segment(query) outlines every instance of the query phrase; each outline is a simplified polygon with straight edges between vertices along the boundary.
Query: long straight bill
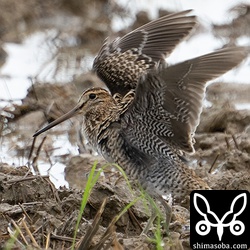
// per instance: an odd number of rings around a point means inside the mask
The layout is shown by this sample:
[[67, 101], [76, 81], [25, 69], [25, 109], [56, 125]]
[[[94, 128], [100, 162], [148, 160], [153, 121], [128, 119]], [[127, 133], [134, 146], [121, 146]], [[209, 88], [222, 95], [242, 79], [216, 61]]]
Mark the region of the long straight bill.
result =
[[37, 131], [33, 136], [34, 137], [35, 137], [46, 131], [59, 124], [66, 120], [67, 120], [74, 116], [78, 114], [79, 109], [79, 105], [75, 105], [77, 106], [70, 111], [57, 119], [49, 124], [45, 127]]

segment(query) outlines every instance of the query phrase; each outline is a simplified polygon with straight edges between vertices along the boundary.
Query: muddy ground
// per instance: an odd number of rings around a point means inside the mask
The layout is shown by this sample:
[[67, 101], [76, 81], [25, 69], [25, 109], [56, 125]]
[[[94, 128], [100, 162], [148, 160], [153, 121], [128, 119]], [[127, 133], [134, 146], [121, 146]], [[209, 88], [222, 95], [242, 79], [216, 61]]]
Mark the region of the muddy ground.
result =
[[[66, 84], [35, 81], [25, 97], [18, 105], [8, 99], [8, 104], [0, 110], [1, 114], [0, 132], [1, 136], [1, 147], [7, 147], [10, 156], [20, 160], [14, 167], [8, 162], [0, 161], [0, 249], [71, 249], [84, 188], [94, 162], [98, 162], [97, 170], [106, 164], [102, 158], [94, 153], [84, 141], [80, 133], [81, 118], [77, 117], [52, 130], [46, 136], [40, 136], [34, 141], [31, 135], [45, 124], [55, 119], [73, 107], [82, 91], [90, 86], [103, 86], [101, 82], [90, 73], [72, 75], [72, 81]], [[249, 103], [250, 85], [217, 82], [208, 87], [206, 99], [210, 102], [210, 106], [204, 108], [196, 135], [196, 153], [190, 157], [189, 165], [214, 189], [242, 189], [250, 191], [250, 109], [237, 110], [235, 105], [241, 103]], [[126, 18], [130, 14], [114, 2], [100, 1], [69, 1], [42, 1], [9, 1], [0, 2], [1, 19], [1, 42], [21, 42], [23, 38], [32, 33], [53, 27], [58, 30], [57, 42], [61, 42], [54, 57], [58, 64], [58, 71], [72, 67], [82, 67], [85, 56], [97, 52], [104, 38], [111, 33], [110, 19], [116, 15]], [[139, 200], [124, 213], [119, 220], [113, 221], [128, 204], [140, 196], [139, 186], [131, 181], [132, 192], [121, 173], [113, 166], [108, 166], [100, 176], [90, 195], [77, 232], [76, 245], [80, 249], [156, 249], [155, 238], [157, 223], [155, 222], [146, 237], [142, 232], [150, 216], [151, 211], [143, 200]], [[189, 211], [180, 204], [173, 204], [173, 215], [168, 235], [164, 229], [164, 217], [161, 225], [162, 249], [189, 249]], [[64, 186], [56, 188], [50, 175], [38, 175], [43, 163], [52, 167], [58, 162], [65, 165], [65, 178], [69, 184], [69, 188]], [[79, 153], [75, 154], [69, 152], [57, 155], [58, 149], [56, 143], [63, 135]], [[147, 13], [141, 12], [130, 29], [148, 21]], [[229, 27], [214, 27], [215, 35], [227, 34]], [[67, 37], [73, 37], [77, 43], [72, 46], [67, 45]], [[1, 59], [3, 64], [8, 55], [2, 50]], [[11, 7], [16, 13], [12, 19], [8, 14]], [[60, 21], [66, 17], [68, 22], [62, 25]], [[244, 14], [247, 15], [249, 9], [246, 5]], [[230, 37], [230, 44], [234, 41], [235, 37]], [[165, 14], [167, 10], [162, 10], [158, 13]], [[240, 25], [236, 21], [231, 25]], [[240, 24], [244, 29], [243, 20]]]

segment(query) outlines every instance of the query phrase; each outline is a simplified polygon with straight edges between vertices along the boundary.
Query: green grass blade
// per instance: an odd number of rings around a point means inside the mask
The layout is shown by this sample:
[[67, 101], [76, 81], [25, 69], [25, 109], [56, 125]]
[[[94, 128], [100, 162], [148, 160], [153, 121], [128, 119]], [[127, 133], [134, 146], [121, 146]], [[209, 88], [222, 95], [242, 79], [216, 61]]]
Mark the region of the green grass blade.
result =
[[71, 248], [73, 250], [74, 250], [76, 238], [77, 233], [82, 216], [88, 200], [92, 189], [96, 183], [100, 175], [103, 170], [101, 169], [96, 173], [95, 173], [98, 161], [95, 161], [92, 168], [91, 168], [84, 192], [83, 191], [83, 195], [80, 209], [77, 220], [76, 227], [74, 234], [73, 241]]

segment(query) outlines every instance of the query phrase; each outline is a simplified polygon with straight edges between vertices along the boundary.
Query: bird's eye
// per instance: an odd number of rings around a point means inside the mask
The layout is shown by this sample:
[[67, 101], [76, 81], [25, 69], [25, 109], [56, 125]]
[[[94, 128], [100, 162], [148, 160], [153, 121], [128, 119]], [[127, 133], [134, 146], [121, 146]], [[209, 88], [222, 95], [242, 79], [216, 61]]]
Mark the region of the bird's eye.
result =
[[96, 94], [92, 93], [90, 94], [89, 95], [89, 99], [95, 99], [96, 98]]

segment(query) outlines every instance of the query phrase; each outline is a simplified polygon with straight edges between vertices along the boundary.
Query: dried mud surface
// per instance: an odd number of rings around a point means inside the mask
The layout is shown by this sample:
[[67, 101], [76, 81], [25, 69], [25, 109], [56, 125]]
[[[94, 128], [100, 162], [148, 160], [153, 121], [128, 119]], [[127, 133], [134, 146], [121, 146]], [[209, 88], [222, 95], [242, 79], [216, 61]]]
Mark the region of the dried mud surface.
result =
[[[83, 192], [92, 166], [97, 161], [97, 169], [107, 164], [100, 156], [96, 156], [82, 138], [79, 131], [81, 122], [79, 117], [74, 118], [48, 133], [46, 137], [40, 136], [34, 142], [31, 135], [45, 123], [53, 120], [73, 107], [84, 88], [103, 85], [92, 73], [76, 75], [73, 81], [64, 85], [36, 82], [30, 88], [26, 97], [18, 105], [11, 102], [1, 110], [0, 130], [1, 134], [1, 146], [9, 147], [9, 155], [20, 159], [20, 164], [14, 167], [4, 162], [0, 162], [0, 249], [5, 249], [11, 242], [10, 236], [19, 231], [18, 238], [9, 249], [71, 249], [77, 218], [80, 209]], [[209, 85], [206, 99], [212, 103], [211, 108], [204, 108], [196, 135], [196, 153], [188, 158], [190, 167], [214, 189], [242, 189], [250, 191], [250, 110], [236, 110], [235, 104], [249, 102], [250, 85], [219, 83]], [[146, 237], [142, 232], [149, 218], [151, 210], [140, 200], [128, 209], [115, 224], [113, 220], [131, 201], [140, 196], [139, 188], [136, 183], [131, 182], [133, 193], [129, 188], [121, 173], [110, 165], [105, 170], [92, 190], [77, 232], [76, 248], [83, 249], [156, 249], [153, 241], [155, 229], [153, 225]], [[129, 14], [116, 4], [110, 5], [104, 1], [85, 1], [86, 6], [80, 1], [44, 1], [42, 6], [40, 1], [9, 1], [1, 1], [0, 12], [4, 11], [12, 6], [18, 14], [11, 22], [6, 13], [2, 18], [1, 41], [20, 42], [24, 35], [14, 23], [21, 23], [25, 24], [27, 34], [53, 26], [53, 18], [65, 15], [70, 19], [88, 20], [81, 29], [71, 28], [70, 24], [56, 27], [61, 33], [79, 38], [79, 44], [73, 48], [61, 47], [57, 58], [71, 58], [77, 50], [82, 58], [86, 53], [86, 46], [95, 54], [110, 29], [110, 18], [116, 14], [125, 16]], [[173, 214], [168, 236], [162, 223], [163, 249], [189, 249], [189, 211], [180, 204], [173, 204]], [[65, 178], [69, 184], [69, 188], [64, 187], [56, 188], [48, 175], [39, 176], [38, 164], [46, 163], [52, 167], [57, 161], [65, 165]], [[78, 149], [79, 154], [75, 155], [71, 153], [55, 156], [55, 143], [62, 134], [67, 134], [67, 140]], [[147, 14], [143, 12], [138, 14], [138, 18], [132, 28], [149, 20]], [[97, 4], [104, 14], [100, 15], [94, 11]], [[3, 51], [3, 62], [7, 56]], [[222, 26], [220, 31], [227, 28]], [[33, 8], [33, 12], [26, 11]], [[80, 58], [73, 58], [76, 62]]]

